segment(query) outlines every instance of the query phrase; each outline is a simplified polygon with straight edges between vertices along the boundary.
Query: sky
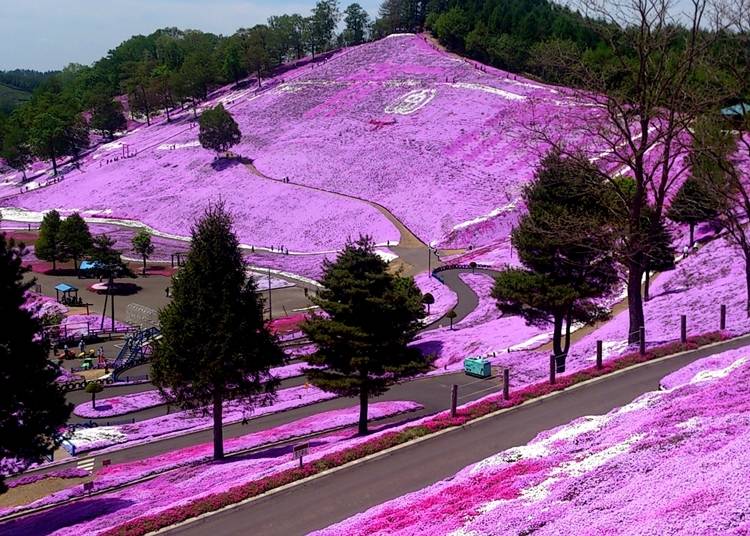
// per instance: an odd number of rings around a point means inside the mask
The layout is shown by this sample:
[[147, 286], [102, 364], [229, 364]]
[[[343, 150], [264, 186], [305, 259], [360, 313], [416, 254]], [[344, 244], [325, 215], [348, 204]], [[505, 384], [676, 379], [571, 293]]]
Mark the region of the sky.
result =
[[[194, 29], [221, 34], [231, 34], [239, 28], [265, 22], [269, 16], [287, 13], [309, 14], [315, 0], [63, 0], [0, 0], [0, 70], [19, 68], [42, 70], [59, 69], [70, 63], [90, 64], [105, 55], [108, 51], [133, 35], [140, 34], [147, 35], [160, 27], [177, 27], [183, 29]], [[359, 0], [360, 4], [372, 15], [376, 14], [380, 0]], [[340, 0], [342, 9], [351, 1]]]

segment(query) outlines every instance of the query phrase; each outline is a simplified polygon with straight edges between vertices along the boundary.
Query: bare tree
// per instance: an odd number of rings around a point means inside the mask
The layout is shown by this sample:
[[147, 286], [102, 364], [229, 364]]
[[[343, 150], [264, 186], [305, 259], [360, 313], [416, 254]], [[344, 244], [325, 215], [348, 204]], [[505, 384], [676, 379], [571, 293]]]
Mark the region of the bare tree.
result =
[[[585, 118], [570, 121], [563, 130], [567, 139], [572, 135], [585, 142], [573, 148], [545, 125], [540, 123], [530, 127], [548, 144], [567, 154], [585, 150], [589, 160], [596, 163], [611, 185], [614, 198], [612, 210], [621, 223], [622, 235], [618, 253], [625, 270], [629, 310], [629, 342], [636, 342], [640, 328], [645, 326], [643, 307], [642, 281], [648, 257], [649, 237], [658, 233], [668, 196], [687, 170], [685, 158], [689, 148], [690, 126], [696, 117], [715, 106], [722, 97], [721, 85], [712, 79], [711, 53], [718, 34], [715, 30], [718, 20], [713, 0], [690, 0], [688, 12], [679, 12], [672, 0], [581, 0], [579, 7], [610, 51], [604, 60], [593, 61], [586, 55], [563, 46], [558, 50], [551, 49], [539, 61], [562, 72], [575, 89], [570, 97], [585, 114]], [[651, 228], [644, 230], [642, 223], [645, 210], [650, 210]], [[617, 180], [626, 175], [633, 181]]]

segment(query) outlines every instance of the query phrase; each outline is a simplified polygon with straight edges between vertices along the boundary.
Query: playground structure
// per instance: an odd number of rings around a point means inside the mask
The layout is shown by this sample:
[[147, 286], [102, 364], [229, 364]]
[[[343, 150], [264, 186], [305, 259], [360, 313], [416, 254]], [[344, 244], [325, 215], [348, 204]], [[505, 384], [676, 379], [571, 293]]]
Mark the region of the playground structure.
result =
[[153, 343], [161, 337], [159, 328], [155, 326], [151, 326], [141, 330], [127, 337], [112, 366], [113, 367], [112, 378], [117, 381], [120, 374], [126, 370], [148, 361], [153, 353]]

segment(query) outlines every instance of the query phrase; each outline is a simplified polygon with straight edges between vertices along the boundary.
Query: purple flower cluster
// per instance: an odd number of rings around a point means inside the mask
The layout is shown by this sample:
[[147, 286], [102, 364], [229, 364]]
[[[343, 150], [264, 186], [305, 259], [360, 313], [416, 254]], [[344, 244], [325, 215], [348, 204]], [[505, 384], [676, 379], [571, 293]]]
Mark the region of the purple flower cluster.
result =
[[589, 416], [540, 434], [528, 444], [507, 450], [466, 468], [447, 480], [379, 506], [315, 534], [321, 536], [388, 534], [398, 535], [417, 534], [581, 534], [743, 534], [750, 528], [750, 523], [743, 514], [750, 506], [746, 445], [750, 435], [750, 391], [745, 387], [750, 380], [749, 351], [743, 348], [694, 365], [690, 374], [673, 375], [669, 390], [645, 394], [629, 404], [602, 416]]

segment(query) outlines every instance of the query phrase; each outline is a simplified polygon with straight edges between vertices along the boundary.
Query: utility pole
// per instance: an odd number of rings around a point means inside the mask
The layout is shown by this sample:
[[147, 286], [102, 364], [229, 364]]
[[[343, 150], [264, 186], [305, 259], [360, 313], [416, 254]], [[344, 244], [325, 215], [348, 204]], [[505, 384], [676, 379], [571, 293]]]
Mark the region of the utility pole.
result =
[[269, 321], [273, 320], [272, 319], [272, 301], [271, 280], [271, 275], [270, 268], [268, 268], [268, 286], [269, 308]]

